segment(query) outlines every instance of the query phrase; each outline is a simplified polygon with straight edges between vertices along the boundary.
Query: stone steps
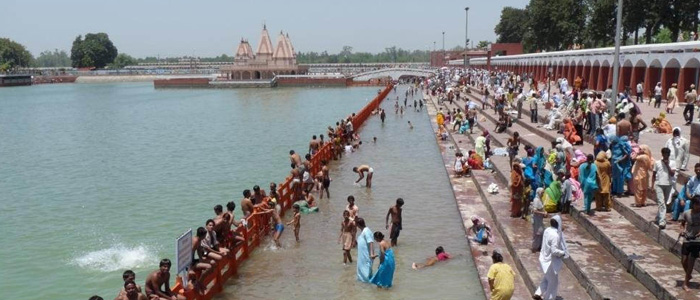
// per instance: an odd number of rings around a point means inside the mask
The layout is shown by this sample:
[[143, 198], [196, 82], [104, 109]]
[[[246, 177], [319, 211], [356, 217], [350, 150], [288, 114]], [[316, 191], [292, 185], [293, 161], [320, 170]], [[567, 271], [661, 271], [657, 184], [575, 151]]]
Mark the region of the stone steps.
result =
[[[688, 293], [684, 292], [680, 287], [684, 274], [678, 258], [654, 240], [644, 234], [640, 234], [640, 230], [616, 210], [600, 213], [594, 217], [589, 217], [580, 212], [582, 203], [577, 203], [573, 208], [573, 212], [570, 217], [564, 219], [564, 228], [569, 228], [573, 223], [577, 229], [565, 231], [570, 242], [579, 241], [583, 245], [588, 245], [589, 241], [580, 231], [585, 231], [595, 238], [593, 244], [597, 244], [598, 251], [579, 249], [584, 252], [584, 257], [576, 257], [574, 252], [578, 252], [575, 247], [569, 247], [572, 257], [571, 263], [567, 261], [567, 265], [572, 264], [582, 265], [578, 268], [583, 272], [588, 268], [592, 268], [594, 273], [602, 268], [614, 266], [618, 271], [626, 271], [633, 275], [632, 283], [619, 284], [621, 281], [604, 281], [595, 287], [607, 286], [608, 291], [615, 292], [623, 292], [623, 296], [629, 296], [634, 294], [621, 291], [621, 286], [626, 288], [634, 284], [641, 284], [645, 287], [659, 299], [700, 299], [700, 290], [695, 289]], [[505, 175], [509, 170], [507, 157], [496, 157], [492, 159], [501, 179], [505, 179]], [[493, 133], [492, 138], [492, 144], [502, 146], [510, 135]], [[536, 135], [525, 139], [525, 143], [542, 144], [548, 142]], [[592, 266], [589, 261], [593, 259], [607, 258], [607, 262], [595, 262]], [[496, 125], [487, 117], [488, 123], [481, 122], [480, 126]], [[604, 248], [608, 254], [600, 253], [600, 247]], [[602, 274], [620, 274], [607, 271]], [[622, 296], [614, 296], [609, 299], [618, 299]], [[572, 218], [578, 222], [566, 222]], [[582, 240], [578, 235], [584, 236]]]
[[[491, 253], [494, 249], [507, 249], [504, 241], [498, 234], [493, 238], [491, 243], [487, 245], [482, 245], [471, 240], [470, 228], [472, 224], [470, 219], [472, 215], [477, 215], [485, 219], [488, 224], [495, 224], [481, 198], [475, 184], [470, 178], [454, 176], [451, 171], [454, 158], [455, 148], [456, 142], [451, 139], [444, 141], [437, 139], [437, 144], [440, 150], [451, 185], [453, 189], [458, 210], [462, 219], [465, 232], [465, 236], [469, 241], [470, 251], [483, 288], [485, 295], [490, 295], [490, 290], [487, 278], [489, 268], [492, 264]], [[531, 299], [531, 293], [523, 280], [524, 276], [516, 276], [515, 279], [515, 289], [512, 299], [523, 300]], [[515, 261], [508, 251], [503, 251], [504, 263], [515, 267]], [[434, 116], [437, 112], [434, 106], [429, 102], [426, 106], [429, 115]], [[430, 117], [434, 132], [437, 132], [437, 125], [434, 117]], [[518, 271], [513, 267], [514, 271]]]
[[[634, 196], [613, 197], [613, 208], [621, 214], [630, 222], [652, 239], [669, 251], [680, 258], [680, 243], [676, 243], [680, 231], [678, 222], [671, 220], [670, 213], [666, 215], [667, 225], [666, 230], [661, 230], [653, 221], [658, 210], [655, 198], [655, 193], [651, 187], [647, 196], [647, 206], [639, 208], [630, 206], [634, 203]], [[513, 123], [513, 126], [507, 129], [506, 133], [510, 136], [516, 131], [522, 134], [523, 143], [533, 147], [542, 146], [546, 149], [551, 148], [549, 141], [561, 136], [554, 131], [548, 131], [543, 128], [530, 126], [529, 120], [521, 119]], [[585, 143], [575, 147], [587, 153], [593, 153], [593, 145], [589, 143]], [[490, 124], [489, 126], [495, 127], [496, 118], [490, 114], [483, 114]], [[700, 260], [697, 260], [695, 264], [694, 269], [700, 272]], [[472, 100], [480, 103], [482, 102], [471, 95]], [[680, 190], [681, 186], [677, 185], [677, 190]]]
[[[473, 186], [477, 188], [481, 197], [472, 197], [472, 201], [482, 202], [472, 209], [490, 224], [495, 235], [495, 246], [488, 245], [490, 249], [496, 248], [507, 249], [503, 254], [508, 256], [509, 264], [514, 267], [518, 276], [523, 280], [528, 292], [528, 297], [533, 294], [543, 277], [543, 273], [540, 269], [539, 254], [530, 252], [531, 230], [531, 225], [520, 218], [514, 221], [525, 222], [512, 227], [501, 223], [501, 217], [494, 213], [493, 203], [502, 201], [483, 196], [481, 184], [490, 184], [493, 180], [474, 181], [473, 178], [459, 178], [464, 182], [471, 182], [471, 184], [466, 183], [462, 186], [469, 187]], [[561, 270], [559, 294], [563, 299], [604, 299], [601, 297], [591, 298], [584, 287], [579, 283], [579, 279], [566, 267]], [[458, 149], [466, 150], [473, 147], [472, 142], [466, 136], [452, 134], [450, 139], [455, 148], [449, 156], [443, 154], [443, 159], [449, 159], [445, 165], [449, 173], [453, 168], [454, 152]], [[490, 177], [499, 173], [488, 173], [488, 171], [475, 171], [475, 177], [482, 176]], [[463, 214], [465, 221], [465, 229], [470, 222], [468, 214]], [[485, 246], [472, 244], [472, 248]], [[454, 185], [456, 193], [459, 188]], [[459, 203], [461, 198], [456, 194]], [[502, 194], [494, 195], [487, 196], [502, 196]], [[462, 210], [462, 204], [460, 204], [460, 213]], [[435, 112], [431, 116], [433, 120]], [[634, 299], [645, 299], [638, 297]], [[439, 141], [439, 144], [445, 142]]]

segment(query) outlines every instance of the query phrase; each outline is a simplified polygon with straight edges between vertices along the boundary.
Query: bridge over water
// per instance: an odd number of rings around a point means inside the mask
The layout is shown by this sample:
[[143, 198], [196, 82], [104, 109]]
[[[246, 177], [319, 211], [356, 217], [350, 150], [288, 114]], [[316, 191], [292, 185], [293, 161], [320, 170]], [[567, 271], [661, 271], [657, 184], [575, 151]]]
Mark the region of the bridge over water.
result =
[[431, 69], [402, 68], [386, 68], [357, 74], [349, 77], [356, 81], [366, 81], [377, 78], [383, 78], [390, 77], [396, 80], [402, 77], [429, 77], [434, 75], [437, 73]]

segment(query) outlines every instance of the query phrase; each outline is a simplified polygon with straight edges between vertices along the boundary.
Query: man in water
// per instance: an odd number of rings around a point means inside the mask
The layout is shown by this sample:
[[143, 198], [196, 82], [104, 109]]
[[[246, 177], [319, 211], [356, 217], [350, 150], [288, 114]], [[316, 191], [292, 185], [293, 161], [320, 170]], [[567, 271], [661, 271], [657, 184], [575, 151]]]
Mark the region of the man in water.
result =
[[322, 177], [321, 179], [320, 198], [323, 199], [323, 192], [325, 191], [328, 199], [329, 198], [330, 198], [329, 188], [331, 181], [329, 174], [329, 170], [327, 166], [327, 161], [322, 159], [321, 164], [322, 168], [321, 169], [321, 173]]
[[[398, 198], [395, 205], [389, 208], [385, 220], [385, 227], [390, 233], [391, 247], [397, 246], [398, 237], [402, 228], [402, 208], [404, 201], [402, 198]], [[391, 227], [388, 222], [391, 216]]]
[[152, 300], [184, 300], [185, 298], [172, 292], [169, 285], [171, 262], [168, 258], [160, 260], [159, 269], [152, 272], [147, 276], [145, 283], [146, 296]]
[[127, 280], [124, 284], [123, 290], [124, 292], [119, 294], [115, 299], [116, 300], [148, 300], [148, 298], [137, 289], [138, 287], [134, 281], [132, 280]]
[[365, 176], [364, 172], [367, 172], [366, 181], [366, 186], [367, 188], [371, 188], [372, 179], [374, 169], [367, 165], [361, 165], [353, 168], [353, 172], [358, 173], [359, 177], [355, 182], [357, 185]]
[[[125, 295], [127, 295], [126, 286], [126, 283], [130, 281], [133, 282], [135, 281], [135, 273], [131, 270], [127, 270], [123, 272], [123, 280], [125, 284], [125, 287], [122, 288], [119, 293], [117, 297], [117, 299], [127, 299], [129, 298], [124, 298]], [[142, 289], [139, 285], [135, 284], [135, 288], [138, 293], [142, 293]]]
[[382, 123], [384, 123], [386, 116], [385, 110], [383, 109], [381, 109], [380, 114], [380, 118]]

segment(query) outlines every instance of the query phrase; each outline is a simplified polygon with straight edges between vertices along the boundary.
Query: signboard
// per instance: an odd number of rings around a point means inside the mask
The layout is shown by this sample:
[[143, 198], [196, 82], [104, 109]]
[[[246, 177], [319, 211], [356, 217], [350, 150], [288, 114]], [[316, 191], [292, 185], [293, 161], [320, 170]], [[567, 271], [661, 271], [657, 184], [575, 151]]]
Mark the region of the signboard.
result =
[[693, 155], [700, 156], [700, 123], [695, 122], [691, 124], [690, 140], [689, 149], [690, 154]]
[[176, 246], [177, 268], [177, 272], [178, 274], [187, 270], [187, 269], [192, 263], [192, 230], [191, 228], [184, 233], [177, 239]]

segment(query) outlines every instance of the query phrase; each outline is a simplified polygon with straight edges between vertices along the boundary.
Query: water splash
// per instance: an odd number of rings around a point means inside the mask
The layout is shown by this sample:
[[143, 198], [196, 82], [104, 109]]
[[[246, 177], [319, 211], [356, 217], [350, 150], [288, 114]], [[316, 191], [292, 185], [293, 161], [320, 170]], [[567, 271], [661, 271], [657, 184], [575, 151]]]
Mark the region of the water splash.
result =
[[149, 265], [155, 265], [158, 261], [157, 252], [152, 248], [142, 245], [131, 247], [126, 246], [122, 244], [117, 244], [106, 249], [98, 250], [86, 253], [74, 259], [73, 263], [81, 268], [98, 271], [106, 272], [110, 272], [118, 270], [130, 269], [134, 269]]

